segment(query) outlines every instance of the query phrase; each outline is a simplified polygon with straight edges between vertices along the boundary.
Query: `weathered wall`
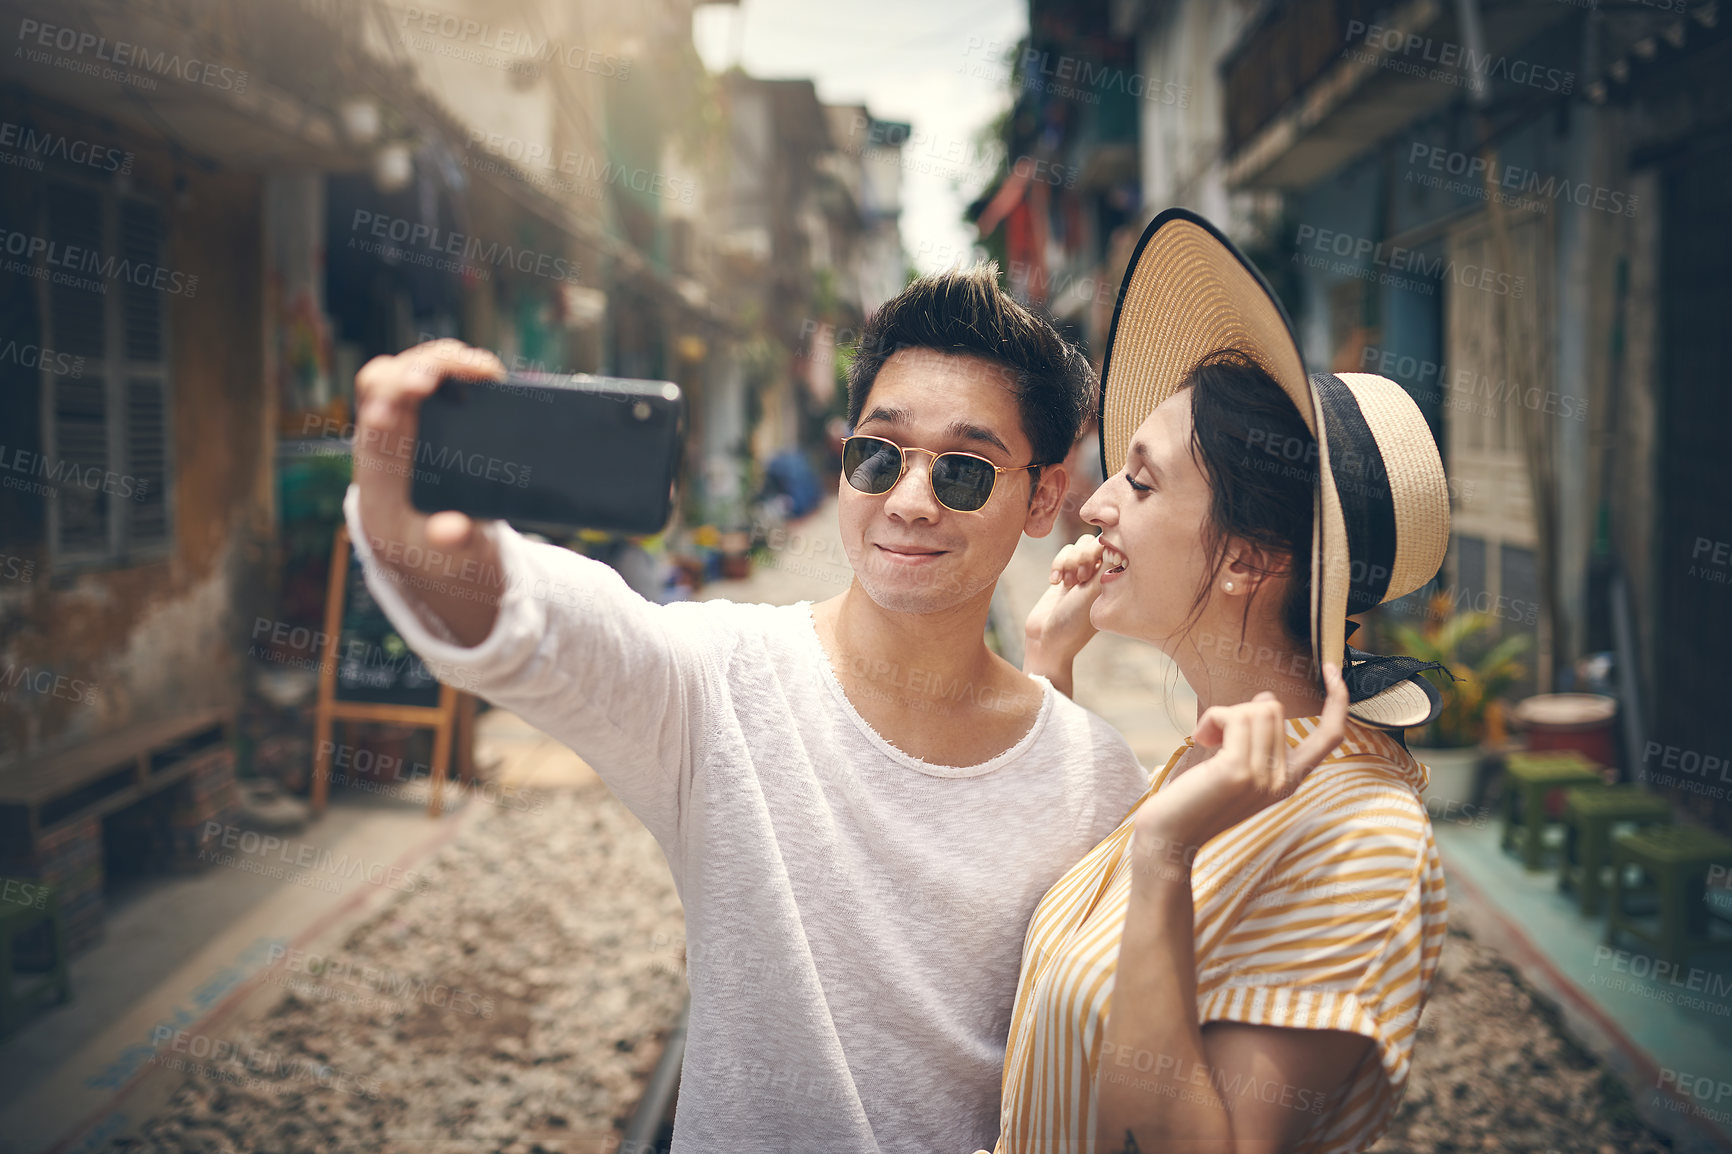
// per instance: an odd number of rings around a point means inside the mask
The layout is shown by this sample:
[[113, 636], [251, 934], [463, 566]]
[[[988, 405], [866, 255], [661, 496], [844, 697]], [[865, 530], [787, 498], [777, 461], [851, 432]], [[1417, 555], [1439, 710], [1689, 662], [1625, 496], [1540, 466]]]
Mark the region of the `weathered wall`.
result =
[[169, 311], [174, 547], [169, 557], [124, 567], [57, 575], [50, 571], [41, 535], [12, 549], [34, 567], [29, 581], [7, 580], [0, 604], [0, 668], [50, 670], [58, 679], [46, 693], [15, 685], [0, 704], [0, 765], [11, 764], [38, 750], [74, 743], [135, 721], [203, 705], [238, 702], [242, 686], [236, 624], [262, 590], [273, 515], [268, 397], [261, 375], [260, 188], [255, 175], [183, 171], [185, 184], [177, 195], [172, 169], [160, 158], [139, 155], [133, 187], [157, 194], [168, 223], [168, 264], [200, 279], [194, 295], [172, 297]]

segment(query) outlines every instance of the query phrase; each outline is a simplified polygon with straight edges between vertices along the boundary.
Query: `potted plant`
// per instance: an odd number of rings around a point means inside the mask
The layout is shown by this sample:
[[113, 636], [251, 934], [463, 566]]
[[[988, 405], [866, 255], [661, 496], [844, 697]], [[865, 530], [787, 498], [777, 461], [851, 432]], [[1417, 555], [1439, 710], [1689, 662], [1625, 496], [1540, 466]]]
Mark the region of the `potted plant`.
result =
[[1410, 747], [1415, 757], [1429, 768], [1428, 802], [1434, 813], [1463, 812], [1474, 803], [1478, 767], [1486, 754], [1496, 752], [1504, 742], [1501, 698], [1527, 671], [1519, 659], [1533, 641], [1525, 632], [1497, 638], [1494, 617], [1481, 611], [1453, 612], [1448, 596], [1440, 593], [1431, 600], [1424, 626], [1396, 625], [1391, 632], [1399, 652], [1424, 660], [1440, 662], [1456, 679], [1443, 685], [1442, 711], [1429, 725], [1410, 731]]

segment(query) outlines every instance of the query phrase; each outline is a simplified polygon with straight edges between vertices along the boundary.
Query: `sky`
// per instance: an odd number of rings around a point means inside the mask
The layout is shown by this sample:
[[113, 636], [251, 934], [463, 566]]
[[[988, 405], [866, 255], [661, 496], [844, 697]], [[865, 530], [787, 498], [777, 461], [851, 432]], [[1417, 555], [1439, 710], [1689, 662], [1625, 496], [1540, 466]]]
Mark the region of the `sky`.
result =
[[904, 150], [902, 238], [909, 259], [924, 273], [970, 259], [973, 233], [960, 214], [990, 178], [996, 157], [979, 143], [980, 130], [1011, 102], [1007, 54], [1026, 29], [1026, 4], [1019, 0], [742, 0], [738, 5], [706, 4], [695, 12], [694, 41], [705, 66], [717, 73], [738, 63], [748, 74], [767, 79], [812, 78], [824, 103], [864, 103], [874, 117], [911, 123], [914, 131]]

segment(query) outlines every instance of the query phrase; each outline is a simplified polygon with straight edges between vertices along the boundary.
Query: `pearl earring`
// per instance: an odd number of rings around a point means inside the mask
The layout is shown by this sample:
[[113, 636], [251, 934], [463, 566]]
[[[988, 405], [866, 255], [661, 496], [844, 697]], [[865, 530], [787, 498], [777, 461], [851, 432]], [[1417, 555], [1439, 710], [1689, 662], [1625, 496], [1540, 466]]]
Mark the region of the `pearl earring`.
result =
[[1232, 592], [1234, 587], [1233, 581], [1226, 581], [1224, 584], [1224, 590], [1228, 592]]

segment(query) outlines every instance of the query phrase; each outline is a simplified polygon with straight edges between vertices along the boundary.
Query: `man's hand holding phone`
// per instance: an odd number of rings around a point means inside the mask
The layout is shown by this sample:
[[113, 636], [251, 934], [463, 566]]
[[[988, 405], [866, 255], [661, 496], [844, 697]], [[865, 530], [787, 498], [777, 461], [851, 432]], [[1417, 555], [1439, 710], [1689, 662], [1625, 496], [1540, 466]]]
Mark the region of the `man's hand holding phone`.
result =
[[477, 521], [458, 511], [422, 513], [411, 503], [411, 485], [416, 466], [420, 406], [445, 377], [496, 381], [505, 379], [506, 369], [495, 355], [448, 338], [423, 344], [397, 355], [374, 357], [356, 377], [357, 423], [353, 457], [362, 521], [377, 562], [412, 584], [414, 596], [440, 619], [460, 645], [478, 646], [490, 633], [497, 615], [498, 583], [501, 566], [496, 546]]

